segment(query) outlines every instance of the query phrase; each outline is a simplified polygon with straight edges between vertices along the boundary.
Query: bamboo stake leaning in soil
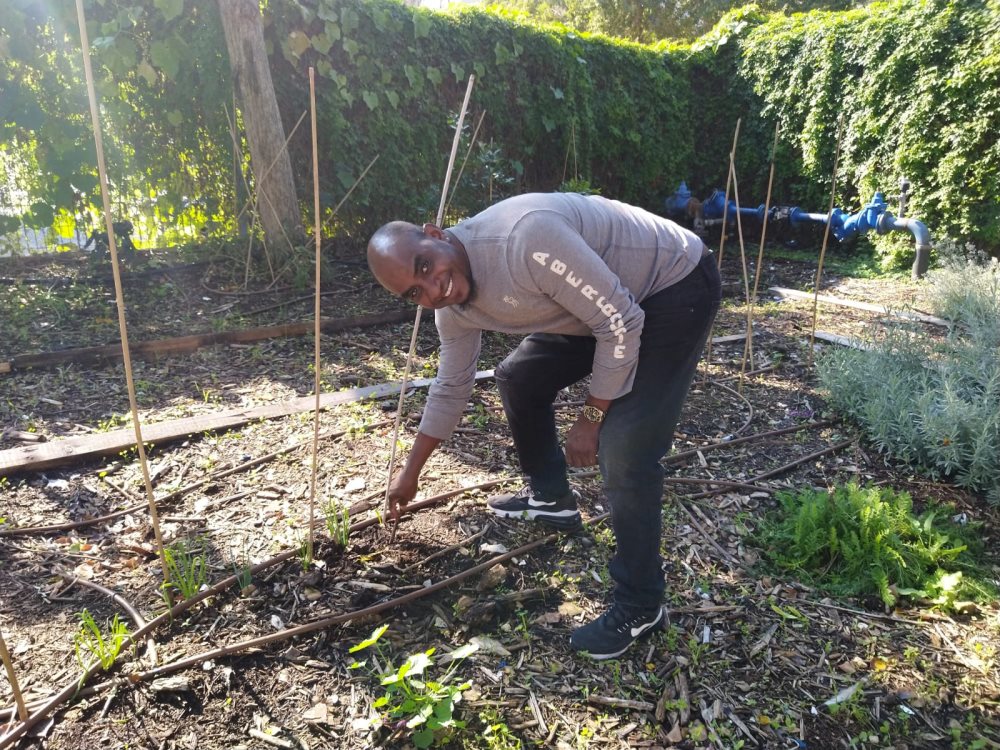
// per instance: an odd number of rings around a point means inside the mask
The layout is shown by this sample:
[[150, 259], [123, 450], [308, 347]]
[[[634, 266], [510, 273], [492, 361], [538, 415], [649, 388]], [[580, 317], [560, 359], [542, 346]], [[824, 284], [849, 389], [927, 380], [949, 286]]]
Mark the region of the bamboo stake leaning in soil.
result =
[[315, 396], [311, 466], [306, 560], [311, 563], [314, 552], [314, 525], [317, 483], [320, 422], [321, 354], [320, 334], [321, 298], [320, 292], [321, 280], [321, 225], [318, 162], [318, 146], [315, 89], [315, 70], [311, 65], [308, 70], [309, 80], [311, 123], [314, 206], [315, 280], [314, 317], [314, 390]]
[[838, 121], [835, 153], [831, 181], [831, 196], [818, 265], [815, 278], [812, 323], [809, 344], [809, 364], [812, 365], [814, 358], [814, 349], [818, 307], [818, 299], [821, 283], [823, 265], [832, 222], [832, 215], [836, 194], [837, 173], [843, 132], [843, 117], [842, 114]]
[[[401, 384], [387, 470], [387, 474], [384, 504], [384, 514], [387, 519], [390, 514], [390, 494], [400, 423], [402, 418], [404, 401], [421, 320], [422, 307], [417, 306], [412, 334]], [[438, 228], [443, 224], [445, 207], [450, 180], [461, 136], [462, 127], [475, 81], [475, 75], [470, 75], [456, 128], [441, 195], [436, 221]], [[394, 518], [389, 542], [394, 542], [397, 525]]]
[[[718, 268], [721, 271], [726, 235], [726, 230], [728, 215], [729, 194], [733, 175], [733, 170], [734, 158], [739, 136], [741, 122], [741, 118], [738, 118], [735, 129], [732, 146], [729, 155], [729, 168], [727, 171], [727, 180], [725, 194], [723, 217], [721, 228], [720, 244], [717, 261]], [[710, 337], [708, 343], [705, 359], [706, 366], [711, 366], [712, 344], [712, 338]], [[707, 373], [705, 377], [707, 380]]]
[[[733, 189], [738, 239], [742, 269], [744, 290], [747, 308], [746, 315], [746, 328], [745, 351], [749, 351], [749, 358], [753, 360], [753, 347], [752, 343], [753, 329], [751, 309], [752, 305], [750, 294], [748, 271], [747, 267], [738, 189], [738, 181], [735, 166], [734, 159], [731, 159], [730, 166]], [[742, 369], [738, 384], [738, 391], [742, 395], [743, 385]]]
[[12, 659], [3, 637], [2, 632], [0, 632], [0, 658], [3, 662], [9, 683], [11, 687], [16, 705], [19, 718], [23, 722], [28, 719], [28, 713], [23, 696], [21, 692], [14, 668]]
[[[780, 122], [776, 122], [770, 162], [769, 178], [764, 208], [764, 212], [752, 293], [748, 305], [748, 334], [753, 330], [753, 306], [756, 305], [759, 283], [762, 271], [763, 255], [768, 225], [769, 213], [775, 169], [775, 162]], [[740, 371], [740, 383], [747, 373], [746, 368], [748, 357], [753, 367], [752, 346], [748, 335]]]
[[[126, 381], [138, 455], [143, 476], [150, 515], [161, 563], [164, 585], [169, 584], [168, 566], [157, 511], [138, 411], [137, 400], [130, 355], [120, 268], [112, 217], [100, 122], [94, 82], [91, 66], [89, 43], [82, 0], [76, 0], [84, 67], [91, 118], [94, 134], [104, 216], [113, 273], [118, 321], [121, 340]], [[169, 599], [169, 588], [164, 588], [165, 593]]]

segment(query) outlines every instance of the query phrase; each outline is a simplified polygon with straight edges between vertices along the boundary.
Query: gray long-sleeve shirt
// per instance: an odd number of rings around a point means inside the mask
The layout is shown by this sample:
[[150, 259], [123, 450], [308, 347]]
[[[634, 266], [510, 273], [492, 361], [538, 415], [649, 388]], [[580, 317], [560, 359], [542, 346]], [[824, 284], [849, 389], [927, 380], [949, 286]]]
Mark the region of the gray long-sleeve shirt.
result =
[[453, 432], [472, 393], [483, 329], [509, 333], [553, 333], [594, 336], [597, 341], [589, 393], [610, 401], [631, 391], [645, 314], [637, 303], [684, 278], [700, 261], [703, 243], [695, 234], [666, 219], [636, 207], [599, 197], [565, 193], [523, 195], [506, 199], [448, 230], [465, 246], [477, 291], [471, 302], [435, 310], [435, 321], [441, 342], [439, 371], [431, 386], [419, 430], [430, 436], [445, 439]]

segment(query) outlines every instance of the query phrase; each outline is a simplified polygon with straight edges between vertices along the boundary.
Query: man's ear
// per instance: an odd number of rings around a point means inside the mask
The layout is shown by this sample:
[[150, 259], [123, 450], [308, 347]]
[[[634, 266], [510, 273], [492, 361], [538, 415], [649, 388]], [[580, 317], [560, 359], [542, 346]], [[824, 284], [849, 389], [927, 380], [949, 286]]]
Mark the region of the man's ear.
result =
[[429, 223], [424, 223], [422, 228], [425, 235], [434, 239], [442, 240], [445, 239], [444, 231], [436, 225]]

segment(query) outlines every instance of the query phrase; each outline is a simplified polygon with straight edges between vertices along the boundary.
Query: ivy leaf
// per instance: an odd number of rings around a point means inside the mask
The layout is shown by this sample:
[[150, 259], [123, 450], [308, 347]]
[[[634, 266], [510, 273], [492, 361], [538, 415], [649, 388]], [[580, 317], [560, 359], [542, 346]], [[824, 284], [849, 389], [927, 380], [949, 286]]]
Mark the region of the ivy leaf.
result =
[[564, 99], [564, 93], [562, 89], [554, 87], [550, 87], [553, 93], [554, 97], [558, 100]]
[[439, 69], [433, 66], [428, 66], [426, 70], [426, 76], [434, 85], [439, 86], [442, 82], [442, 75]]
[[339, 18], [337, 10], [326, 4], [321, 4], [317, 11], [317, 14], [319, 18], [325, 21], [336, 23]]
[[362, 91], [362, 98], [370, 110], [375, 110], [378, 106], [379, 101], [378, 98], [377, 93], [365, 90], [366, 91]]
[[31, 228], [40, 228], [48, 226], [54, 221], [54, 212], [52, 207], [43, 201], [37, 201], [30, 207], [28, 212], [23, 215], [22, 220], [24, 224]]
[[342, 45], [344, 49], [352, 58], [361, 49], [357, 41], [353, 39], [346, 38], [342, 40]]
[[431, 747], [434, 741], [434, 733], [432, 729], [428, 728], [425, 728], [411, 735], [414, 745], [422, 750], [425, 748]]
[[165, 20], [169, 22], [180, 15], [183, 11], [184, 4], [184, 0], [154, 0], [154, 5], [162, 14]]
[[102, 36], [94, 39], [90, 44], [91, 47], [96, 50], [102, 50], [111, 47], [115, 41], [115, 36]]
[[420, 72], [415, 67], [408, 64], [404, 64], [404, 72], [412, 88], [417, 89], [422, 88], [422, 77]]
[[179, 59], [175, 48], [169, 43], [162, 41], [155, 41], [150, 46], [150, 59], [153, 65], [160, 69], [167, 79], [171, 79], [175, 78], [179, 70]]
[[183, 116], [181, 112], [177, 110], [172, 110], [166, 114], [166, 118], [169, 123], [175, 127], [180, 126], [183, 121]]
[[552, 132], [556, 126], [556, 122], [551, 118], [547, 116], [543, 116], [542, 119], [543, 124], [547, 132]]
[[334, 21], [328, 21], [325, 25], [325, 35], [332, 41], [339, 41], [342, 36], [340, 25]]
[[308, 36], [301, 31], [295, 30], [290, 33], [288, 37], [288, 44], [291, 51], [296, 57], [300, 57], [311, 46], [311, 42]]
[[452, 73], [455, 77], [456, 81], [463, 81], [465, 78], [465, 74], [464, 67], [454, 62], [453, 61], [450, 65]]
[[326, 55], [329, 51], [333, 42], [325, 33], [322, 33], [312, 37], [311, 41], [311, 45], [320, 55]]
[[156, 72], [148, 60], [143, 59], [137, 67], [137, 72], [150, 86], [154, 86], [157, 81], [157, 77]]
[[416, 14], [413, 16], [414, 32], [414, 37], [417, 39], [429, 37], [431, 26], [431, 20], [429, 16], [425, 14]]
[[317, 72], [322, 76], [328, 78], [333, 78], [335, 73], [334, 69], [328, 60], [320, 58], [316, 64]]
[[350, 8], [343, 8], [341, 12], [341, 24], [344, 33], [349, 33], [358, 29], [359, 28], [360, 20], [358, 13]]
[[400, 99], [399, 95], [394, 91], [390, 89], [385, 92], [386, 97], [390, 104], [394, 108], [398, 108], [399, 103]]

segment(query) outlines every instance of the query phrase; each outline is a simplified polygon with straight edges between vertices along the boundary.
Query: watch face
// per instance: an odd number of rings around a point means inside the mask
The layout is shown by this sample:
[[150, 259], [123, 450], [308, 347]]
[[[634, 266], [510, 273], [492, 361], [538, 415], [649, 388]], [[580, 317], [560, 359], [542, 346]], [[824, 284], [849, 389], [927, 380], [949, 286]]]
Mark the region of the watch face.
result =
[[589, 421], [597, 423], [603, 421], [605, 415], [603, 411], [596, 407], [591, 405], [585, 405], [583, 409], [583, 416]]

